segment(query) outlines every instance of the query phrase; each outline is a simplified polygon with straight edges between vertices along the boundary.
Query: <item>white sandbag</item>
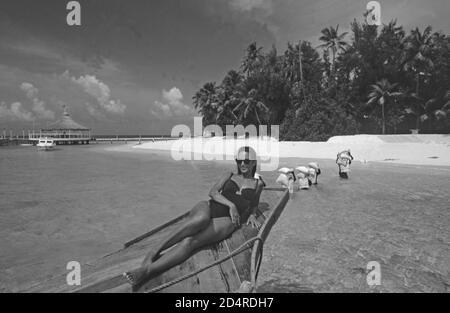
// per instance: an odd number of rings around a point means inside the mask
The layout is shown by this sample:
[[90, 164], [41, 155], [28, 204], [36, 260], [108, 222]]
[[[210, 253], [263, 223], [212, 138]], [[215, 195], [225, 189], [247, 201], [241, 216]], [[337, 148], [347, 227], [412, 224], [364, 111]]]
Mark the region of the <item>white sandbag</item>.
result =
[[293, 169], [285, 167], [281, 168], [277, 171], [284, 174], [290, 173], [288, 172], [293, 172]]
[[320, 168], [318, 163], [314, 162], [310, 162], [309, 164], [308, 162], [308, 166], [311, 168], [315, 169], [316, 171], [320, 169], [318, 168]]
[[304, 174], [307, 175], [309, 174], [309, 169], [307, 167], [303, 166], [300, 166], [295, 169], [299, 171], [299, 172]]
[[307, 177], [306, 176], [304, 173], [300, 172], [296, 174], [296, 176], [299, 180]]
[[309, 189], [309, 180], [306, 178], [299, 178], [298, 182], [299, 184], [299, 188], [303, 190]]
[[283, 174], [280, 174], [276, 180], [276, 183], [278, 183], [282, 185], [282, 186], [287, 188], [289, 184], [289, 180], [288, 176], [282, 173]]

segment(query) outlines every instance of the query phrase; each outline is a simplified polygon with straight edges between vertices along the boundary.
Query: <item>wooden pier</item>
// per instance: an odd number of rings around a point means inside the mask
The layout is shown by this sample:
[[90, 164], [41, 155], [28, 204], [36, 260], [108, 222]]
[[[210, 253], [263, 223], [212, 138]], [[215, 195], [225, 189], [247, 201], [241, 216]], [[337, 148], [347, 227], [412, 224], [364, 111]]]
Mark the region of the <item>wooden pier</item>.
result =
[[[49, 137], [55, 141], [57, 145], [80, 145], [96, 143], [96, 144], [101, 143], [120, 143], [135, 142], [139, 143], [146, 142], [153, 142], [173, 140], [180, 139], [175, 137], [122, 137], [118, 136], [114, 137], [96, 137], [94, 136], [90, 138], [79, 137], [69, 138], [59, 138]], [[33, 137], [32, 135], [28, 137], [0, 137], [0, 146], [16, 145], [27, 144], [31, 144], [36, 145], [40, 137], [38, 136]]]

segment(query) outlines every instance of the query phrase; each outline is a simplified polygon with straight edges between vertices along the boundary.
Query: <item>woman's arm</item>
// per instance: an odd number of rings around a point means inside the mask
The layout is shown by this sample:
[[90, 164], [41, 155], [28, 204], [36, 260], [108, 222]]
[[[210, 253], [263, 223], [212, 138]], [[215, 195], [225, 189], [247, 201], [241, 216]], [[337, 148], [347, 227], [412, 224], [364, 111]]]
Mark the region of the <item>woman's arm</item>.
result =
[[254, 199], [250, 205], [251, 212], [252, 212], [248, 219], [247, 224], [249, 224], [254, 227], [259, 229], [261, 225], [261, 223], [257, 221], [256, 214], [258, 207], [261, 193], [265, 186], [266, 185], [262, 178], [259, 178], [257, 182], [255, 198]]

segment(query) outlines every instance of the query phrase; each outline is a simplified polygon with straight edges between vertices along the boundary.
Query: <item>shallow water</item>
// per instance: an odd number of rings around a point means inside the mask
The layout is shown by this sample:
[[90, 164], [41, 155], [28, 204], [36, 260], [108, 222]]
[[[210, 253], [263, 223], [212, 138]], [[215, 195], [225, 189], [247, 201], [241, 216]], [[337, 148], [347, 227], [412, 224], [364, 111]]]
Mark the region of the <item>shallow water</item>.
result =
[[[332, 160], [319, 160], [322, 170], [318, 185], [307, 191], [296, 192], [273, 228], [265, 244], [258, 291], [269, 292], [450, 292], [450, 200], [448, 190], [450, 183], [450, 168], [353, 162], [349, 180], [342, 180], [338, 177], [336, 166]], [[123, 243], [188, 210], [197, 202], [206, 199], [211, 186], [224, 171], [234, 169], [232, 162], [173, 161], [167, 153], [133, 149], [124, 145], [99, 144], [86, 146], [63, 146], [52, 152], [36, 151], [35, 147], [0, 147], [0, 286], [0, 291], [21, 291], [57, 273], [66, 273], [66, 263], [73, 260], [83, 263], [97, 258], [121, 248]], [[382, 286], [369, 287], [366, 281], [366, 266], [371, 260], [381, 263]], [[313, 161], [308, 159], [291, 158], [281, 160], [280, 166], [294, 167]], [[268, 184], [274, 182], [277, 174], [264, 172], [263, 176]]]
[[124, 242], [190, 209], [196, 202], [206, 199], [210, 186], [224, 170], [227, 165], [210, 162], [175, 162], [166, 154], [113, 151], [119, 146], [100, 144], [85, 146], [58, 146], [56, 151], [37, 151], [35, 147], [1, 147], [0, 152], [0, 237], [0, 290], [17, 290], [56, 273], [64, 273], [67, 262], [73, 260], [81, 262], [91, 260], [122, 247]]

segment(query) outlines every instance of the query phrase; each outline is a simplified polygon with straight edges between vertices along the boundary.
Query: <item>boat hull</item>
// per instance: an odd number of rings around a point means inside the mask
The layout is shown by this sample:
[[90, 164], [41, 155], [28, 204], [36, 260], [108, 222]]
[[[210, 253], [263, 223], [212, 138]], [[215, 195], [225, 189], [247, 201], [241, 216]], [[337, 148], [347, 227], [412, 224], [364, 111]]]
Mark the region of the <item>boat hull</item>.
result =
[[[257, 216], [263, 227], [258, 230], [247, 225], [244, 225], [233, 233], [230, 237], [216, 244], [203, 248], [183, 263], [150, 280], [135, 292], [174, 292], [189, 293], [255, 291], [260, 262], [262, 258], [262, 247], [272, 227], [283, 210], [289, 198], [288, 189], [280, 188], [266, 188], [262, 193]], [[123, 272], [138, 268], [145, 260], [146, 255], [153, 251], [182, 223], [188, 213], [186, 213], [126, 243], [122, 249], [95, 261], [82, 266], [81, 286], [69, 286], [65, 284], [67, 278], [63, 274], [28, 291], [35, 292], [131, 292], [131, 287], [122, 276]]]

